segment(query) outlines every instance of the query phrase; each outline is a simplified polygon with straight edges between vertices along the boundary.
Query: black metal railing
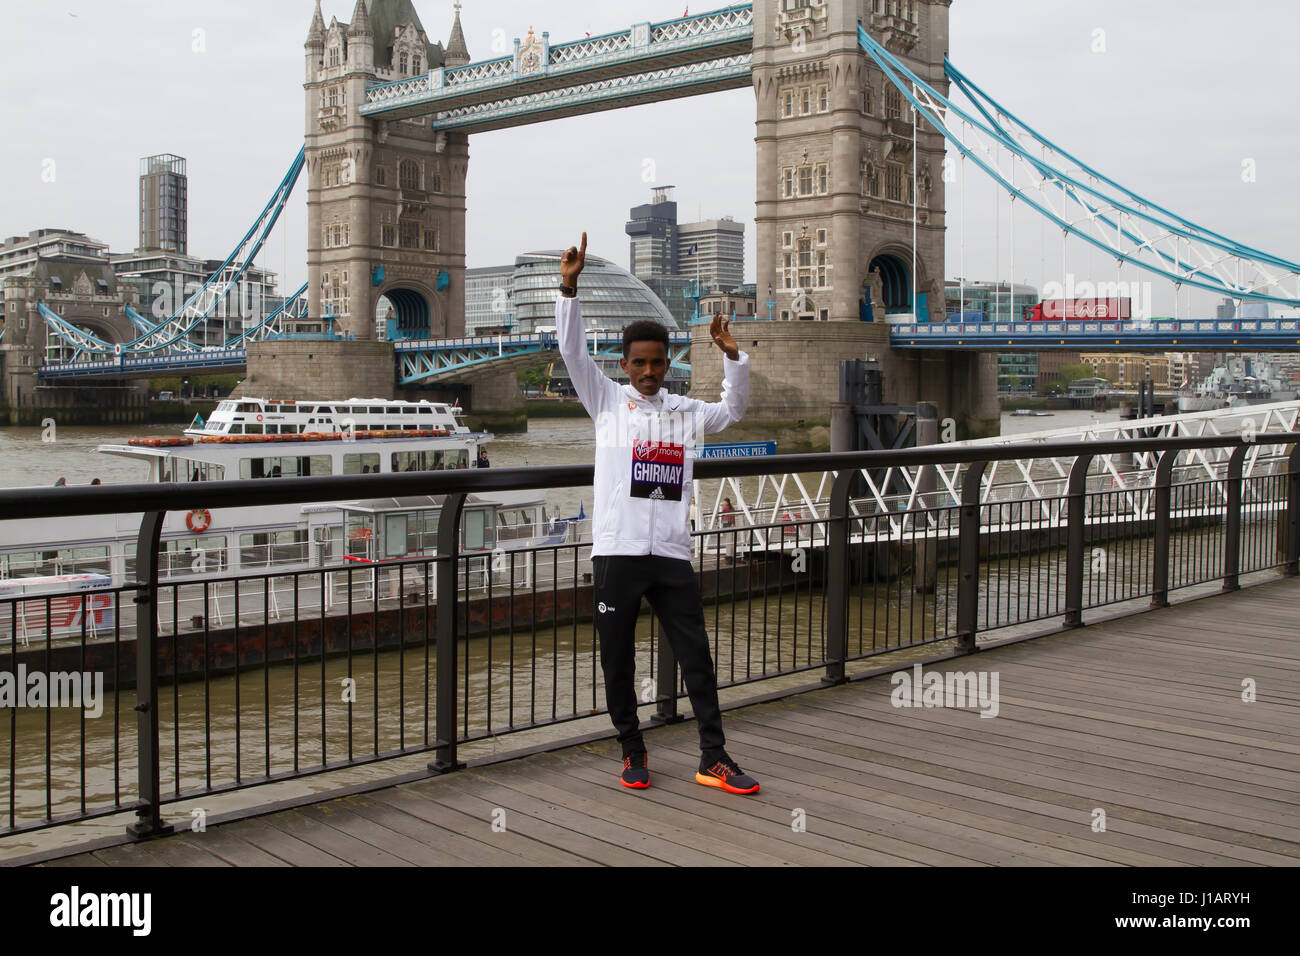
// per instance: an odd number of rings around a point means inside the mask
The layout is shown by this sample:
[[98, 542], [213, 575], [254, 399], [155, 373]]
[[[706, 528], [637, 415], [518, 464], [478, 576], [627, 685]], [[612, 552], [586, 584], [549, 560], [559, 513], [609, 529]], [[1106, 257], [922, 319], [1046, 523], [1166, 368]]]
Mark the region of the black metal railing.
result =
[[[7, 800], [0, 835], [134, 811], [137, 837], [167, 832], [162, 809], [168, 804], [410, 755], [428, 754], [433, 773], [462, 766], [461, 746], [591, 718], [605, 711], [594, 619], [589, 540], [530, 542], [514, 533], [503, 548], [467, 551], [461, 540], [461, 516], [470, 493], [591, 487], [590, 465], [166, 485], [0, 491], [0, 520], [100, 514], [141, 515], [130, 580], [72, 601], [81, 603], [80, 628], [55, 638], [60, 595], [0, 599], [0, 639], [9, 636], [8, 672], [94, 671], [106, 675], [102, 720], [50, 707], [6, 714]], [[981, 634], [1052, 621], [1079, 627], [1088, 611], [1136, 600], [1161, 607], [1175, 590], [1219, 581], [1230, 591], [1249, 573], [1300, 568], [1300, 435], [1260, 435], [1255, 442], [1219, 437], [974, 447], [934, 446], [901, 451], [789, 456], [734, 462], [696, 462], [699, 481], [824, 472], [836, 475], [817, 513], [698, 530], [692, 540], [720, 688], [816, 672], [831, 684], [847, 679], [856, 663], [899, 650], [972, 653]], [[238, 574], [218, 560], [196, 577], [162, 575], [161, 535], [167, 512], [418, 495], [442, 495], [436, 551], [370, 564], [342, 561], [309, 567], [253, 563], [254, 573]], [[646, 614], [636, 638], [641, 697], [655, 720], [674, 721], [683, 689], [669, 645]], [[920, 472], [912, 498], [884, 509], [861, 493], [861, 477], [888, 468], [934, 468], [960, 466], [947, 491]], [[1067, 477], [1028, 498], [1025, 485], [983, 482], [997, 461], [1071, 461]], [[1107, 455], [1157, 453], [1155, 468], [1120, 473], [1100, 467]], [[1207, 449], [1232, 449], [1225, 467], [1209, 467], [1199, 454]], [[96, 631], [93, 601], [109, 601], [114, 613]]]

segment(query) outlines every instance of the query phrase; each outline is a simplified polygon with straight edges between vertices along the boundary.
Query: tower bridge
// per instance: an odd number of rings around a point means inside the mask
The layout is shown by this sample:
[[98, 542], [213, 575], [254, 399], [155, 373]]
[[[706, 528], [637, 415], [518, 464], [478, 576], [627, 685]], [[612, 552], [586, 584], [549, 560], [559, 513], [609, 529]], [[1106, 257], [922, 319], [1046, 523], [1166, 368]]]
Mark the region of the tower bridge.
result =
[[[1295, 323], [1221, 323], [1195, 318], [1143, 327], [1121, 323], [949, 323], [942, 284], [949, 199], [945, 160], [959, 164], [958, 191], [968, 175], [990, 178], [1005, 201], [1060, 228], [1063, 266], [1072, 243], [1102, 250], [1118, 264], [1158, 275], [1180, 289], [1210, 291], [1235, 300], [1300, 305], [1300, 266], [1214, 232], [1131, 191], [1059, 147], [986, 93], [947, 59], [949, 0], [763, 0], [558, 44], [531, 29], [507, 55], [472, 61], [457, 9], [447, 44], [432, 41], [409, 0], [355, 0], [350, 20], [326, 22], [318, 0], [305, 41], [305, 141], [302, 153], [239, 248], [196, 298], [164, 323], [137, 322], [132, 341], [111, 343], [40, 313], [74, 354], [39, 370], [44, 381], [200, 367], [208, 360], [189, 338], [238, 270], [254, 257], [301, 171], [308, 205], [308, 277], [296, 315], [328, 320], [336, 336], [316, 335], [297, 354], [283, 318], [257, 323], [224, 345], [222, 361], [246, 360], [250, 380], [284, 396], [306, 386], [302, 362], [335, 369], [345, 391], [348, 374], [401, 389], [457, 382], [473, 405], [520, 406], [512, 368], [547, 344], [469, 340], [464, 335], [466, 181], [471, 133], [748, 86], [755, 91], [757, 285], [775, 290], [777, 322], [738, 324], [738, 339], [755, 360], [754, 394], [745, 424], [799, 439], [828, 417], [841, 357], [870, 354], [880, 360], [889, 403], [935, 402], [967, 438], [997, 431], [995, 350], [1022, 348], [1282, 349], [1300, 347]], [[382, 298], [395, 310], [401, 342], [374, 343], [376, 310]], [[718, 363], [701, 361], [692, 369], [697, 393], [711, 398], [721, 386]], [[688, 334], [707, 345], [707, 330], [698, 326]]]

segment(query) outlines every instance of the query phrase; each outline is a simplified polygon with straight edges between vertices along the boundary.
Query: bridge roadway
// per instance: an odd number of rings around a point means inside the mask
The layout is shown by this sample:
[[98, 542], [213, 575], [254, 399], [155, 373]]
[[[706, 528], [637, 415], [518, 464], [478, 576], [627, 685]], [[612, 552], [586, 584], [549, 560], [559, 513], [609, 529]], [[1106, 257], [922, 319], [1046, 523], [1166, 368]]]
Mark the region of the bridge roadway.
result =
[[[1290, 578], [1033, 640], [989, 646], [973, 657], [933, 664], [933, 670], [980, 670], [999, 673], [999, 713], [983, 720], [976, 710], [893, 708], [887, 675], [730, 708], [725, 719], [731, 754], [763, 784], [758, 796], [735, 797], [695, 785], [695, 727], [689, 722], [647, 731], [652, 787], [644, 791], [623, 791], [616, 779], [619, 750], [612, 739], [597, 739], [516, 759], [482, 762], [453, 775], [382, 785], [312, 804], [263, 808], [262, 815], [137, 845], [106, 845], [47, 864], [80, 866], [307, 865], [1096, 865], [1297, 865], [1300, 857], [1300, 654], [1294, 615], [1300, 580]], [[1242, 681], [1257, 681], [1258, 702], [1242, 703]], [[806, 812], [806, 833], [791, 827], [796, 809]], [[1092, 830], [1097, 808], [1107, 813], [1104, 833]], [[497, 809], [505, 811], [505, 832], [491, 828]]]

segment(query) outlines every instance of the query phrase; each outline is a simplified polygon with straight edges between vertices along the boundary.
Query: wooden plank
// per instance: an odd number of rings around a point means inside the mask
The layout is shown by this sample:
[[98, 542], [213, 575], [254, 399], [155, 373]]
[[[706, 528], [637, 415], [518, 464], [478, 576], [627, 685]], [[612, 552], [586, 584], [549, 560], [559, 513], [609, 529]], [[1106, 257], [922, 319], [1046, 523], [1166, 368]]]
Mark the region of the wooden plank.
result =
[[515, 815], [525, 814], [648, 858], [652, 858], [671, 865], [731, 865], [725, 858], [697, 850], [691, 846], [670, 841], [656, 834], [626, 828], [571, 807], [564, 802], [546, 795], [547, 788], [532, 781], [525, 782], [518, 780], [513, 772], [486, 774], [474, 781], [454, 780], [475, 795], [494, 803], [494, 808], [504, 809], [507, 828]]
[[308, 813], [308, 808], [297, 808], [262, 818], [267, 826], [290, 835], [353, 866], [411, 866], [409, 862], [320, 822], [315, 816]]
[[237, 832], [242, 823], [233, 822], [211, 827], [202, 833], [189, 833], [176, 839], [181, 842], [200, 846], [204, 850], [219, 857], [232, 866], [284, 867], [290, 864], [258, 847], [239, 836]]
[[403, 786], [389, 790], [372, 792], [367, 796], [381, 807], [385, 806], [409, 815], [415, 820], [432, 824], [451, 836], [446, 838], [451, 849], [472, 865], [512, 865], [591, 866], [595, 864], [581, 856], [534, 841], [511, 831], [495, 832], [479, 818], [444, 806]]
[[595, 783], [569, 775], [553, 756], [519, 762], [511, 768], [512, 772], [501, 777], [502, 784], [554, 801], [576, 812], [587, 813], [591, 817], [720, 859], [729, 864], [760, 866], [782, 865], [785, 861], [780, 857], [751, 846], [738, 845], [726, 839], [704, 818], [691, 813], [665, 812], [651, 801], [639, 799], [646, 793], [625, 788], [614, 778], [612, 785], [608, 779]]
[[[612, 844], [552, 823], [535, 807], [531, 807], [534, 813], [517, 810], [505, 818], [507, 830], [549, 846], [558, 848], [604, 865], [634, 865], [665, 866], [661, 860], [627, 850], [623, 846]], [[487, 798], [484, 794], [492, 792], [492, 787], [475, 778], [463, 783], [457, 778], [478, 773], [474, 771], [464, 771], [438, 779], [434, 787], [422, 784], [407, 784], [408, 788], [421, 792], [426, 798], [475, 817], [485, 829], [490, 829], [494, 810], [501, 806], [498, 801]]]
[[[459, 866], [465, 864], [465, 860], [424, 840], [417, 840], [387, 827], [370, 816], [360, 815], [353, 811], [354, 797], [303, 808], [304, 815], [381, 851], [415, 866]], [[392, 811], [391, 816], [397, 816], [397, 811]]]
[[[759, 781], [764, 789], [748, 799], [785, 808], [787, 820], [794, 808], [804, 809], [810, 822], [833, 822], [862, 832], [859, 839], [871, 834], [890, 837], [898, 841], [948, 852], [993, 865], [1097, 865], [1097, 859], [1011, 840], [1000, 834], [960, 825], [942, 817], [927, 816], [820, 789], [807, 783], [803, 775], [771, 773]], [[660, 758], [685, 766], [691, 766], [692, 753], [659, 749]]]
[[[706, 823], [710, 832], [735, 845], [769, 852], [784, 865], [827, 866], [845, 866], [869, 861], [834, 854], [845, 849], [846, 845], [813, 834], [811, 839], [792, 830], [787, 820], [767, 821], [751, 812], [746, 819], [737, 819], [734, 814], [709, 802], [696, 799], [696, 794], [678, 791], [652, 761], [651, 787], [637, 794], [639, 810], [654, 805], [671, 814], [693, 814]], [[556, 752], [557, 764], [574, 780], [584, 780], [600, 786], [608, 774], [594, 768], [572, 751]], [[875, 862], [885, 862], [889, 865], [919, 865], [907, 859], [878, 855]]]
[[268, 826], [265, 821], [271, 818], [264, 817], [226, 825], [237, 827], [236, 833], [239, 837], [293, 866], [349, 866], [347, 862], [273, 826]]
[[885, 712], [868, 718], [839, 716], [836, 712], [809, 709], [784, 714], [785, 719], [796, 725], [806, 725], [819, 733], [825, 730], [839, 730], [857, 737], [868, 735], [875, 746], [897, 753], [896, 747], [905, 747], [905, 754], [916, 753], [918, 747], [942, 760], [955, 755], [984, 755], [1000, 761], [1013, 754], [1017, 762], [1051, 775], [1064, 774], [1066, 780], [1077, 774], [1100, 774], [1121, 783], [1129, 779], [1154, 778], [1197, 793], [1203, 790], [1213, 791], [1220, 796], [1231, 793], [1235, 805], [1262, 809], [1272, 815], [1286, 809], [1284, 805], [1300, 806], [1300, 794], [1279, 789], [1263, 790], [1244, 786], [1225, 776], [1180, 773], [1139, 761], [1119, 761], [1112, 757], [1097, 759], [1089, 749], [1013, 747], [1004, 736], [991, 740], [981, 734], [978, 728], [967, 729], [956, 724], [949, 726], [924, 719], [919, 712], [914, 718]]
[[1025, 769], [1022, 762], [1010, 758], [996, 764], [986, 759], [949, 758], [941, 763], [908, 754], [905, 748], [897, 754], [859, 743], [858, 735], [836, 735], [841, 740], [832, 742], [827, 732], [817, 736], [768, 726], [754, 731], [767, 737], [858, 759], [866, 751], [876, 760], [889, 760], [900, 766], [919, 764], [934, 773], [946, 776], [962, 775], [965, 779], [985, 781], [985, 785], [1028, 793], [1046, 789], [1072, 801], [1091, 802], [1092, 806], [1127, 807], [1138, 812], [1155, 813], [1188, 820], [1193, 824], [1241, 834], [1253, 845], [1263, 849], [1277, 850], [1276, 841], [1289, 842], [1300, 852], [1300, 841], [1291, 837], [1299, 831], [1274, 819], [1250, 819], [1242, 816], [1230, 801], [1203, 799], [1194, 804], [1181, 791], [1157, 793], [1152, 786], [1139, 793], [1129, 793], [1095, 780], [1079, 781], [1049, 778]]
[[[1055, 808], [1074, 806], [1074, 813], [1087, 815], [1098, 803], [1075, 797], [1072, 804], [1061, 794], [1016, 784], [1000, 784], [997, 780], [971, 782], [971, 774], [928, 765], [919, 771], [904, 759], [896, 766], [886, 761], [878, 760], [870, 765], [870, 772], [880, 776], [931, 784], [941, 783], [956, 792], [969, 793], [979, 797]], [[1225, 834], [1218, 829], [1132, 808], [1112, 805], [1107, 808], [1110, 825], [1114, 827], [1117, 817], [1149, 826], [1149, 832], [1167, 832], [1171, 839], [1186, 841], [1184, 845], [1206, 847], [1214, 852], [1241, 860], [1269, 865], [1294, 864], [1289, 855], [1231, 841], [1232, 837], [1253, 835], [1231, 831]], [[802, 755], [806, 750], [802, 746], [788, 743], [770, 735], [732, 733], [731, 737], [759, 748], [768, 748], [790, 755]], [[860, 771], [862, 763], [831, 753], [820, 756], [823, 761]], [[1211, 836], [1203, 837], [1201, 832], [1208, 832]]]

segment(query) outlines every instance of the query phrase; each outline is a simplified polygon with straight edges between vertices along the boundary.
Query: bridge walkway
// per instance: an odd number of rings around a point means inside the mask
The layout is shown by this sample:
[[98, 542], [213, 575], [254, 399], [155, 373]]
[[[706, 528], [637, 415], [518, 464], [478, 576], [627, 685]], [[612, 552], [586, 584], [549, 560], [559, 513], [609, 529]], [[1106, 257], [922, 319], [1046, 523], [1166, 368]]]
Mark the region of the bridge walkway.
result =
[[[752, 798], [727, 795], [693, 783], [697, 755], [693, 722], [648, 730], [652, 787], [635, 793], [618, 786], [618, 744], [609, 738], [293, 808], [140, 844], [109, 847], [53, 861], [53, 865], [809, 865], [1300, 865], [1300, 647], [1295, 616], [1300, 580], [1286, 579], [1029, 641], [1005, 644], [931, 668], [999, 674], [997, 717], [981, 718], [977, 709], [894, 708], [887, 674], [739, 707], [725, 716], [730, 751], [763, 785]], [[1258, 701], [1243, 703], [1243, 680], [1256, 684]]]

